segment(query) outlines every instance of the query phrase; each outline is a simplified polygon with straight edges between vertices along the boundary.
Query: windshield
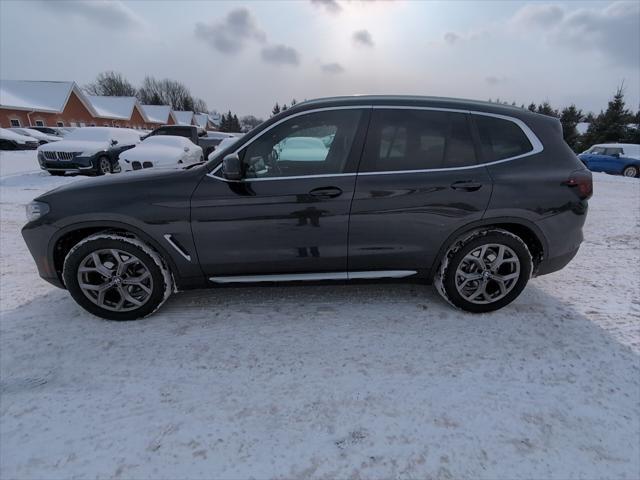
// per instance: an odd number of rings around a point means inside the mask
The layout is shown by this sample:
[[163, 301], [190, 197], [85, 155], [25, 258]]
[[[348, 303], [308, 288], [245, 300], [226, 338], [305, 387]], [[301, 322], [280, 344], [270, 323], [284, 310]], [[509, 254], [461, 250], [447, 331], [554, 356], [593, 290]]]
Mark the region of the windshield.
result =
[[71, 140], [94, 141], [98, 142], [101, 141], [108, 141], [111, 136], [111, 131], [107, 129], [103, 129], [92, 127], [87, 127], [85, 128], [79, 128], [75, 130], [66, 135], [65, 140]]

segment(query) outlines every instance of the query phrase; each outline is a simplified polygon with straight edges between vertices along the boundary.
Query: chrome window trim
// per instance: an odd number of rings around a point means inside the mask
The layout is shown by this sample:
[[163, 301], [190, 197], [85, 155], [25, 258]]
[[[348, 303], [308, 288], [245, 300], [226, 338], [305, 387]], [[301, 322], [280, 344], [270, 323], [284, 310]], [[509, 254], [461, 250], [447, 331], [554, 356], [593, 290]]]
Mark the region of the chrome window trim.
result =
[[236, 154], [273, 128], [288, 120], [299, 116], [323, 111], [353, 109], [380, 109], [437, 111], [494, 117], [515, 123], [527, 137], [532, 146], [532, 150], [523, 154], [494, 161], [459, 167], [450, 167], [431, 169], [400, 170], [396, 171], [364, 172], [359, 172], [313, 175], [276, 177], [253, 178], [238, 180], [231, 180], [215, 175], [222, 167], [222, 161], [206, 176], [226, 182], [233, 183], [309, 178], [320, 178], [341, 177], [361, 175], [379, 175], [423, 173], [464, 170], [495, 165], [538, 154], [544, 150], [543, 144], [529, 126], [520, 119], [506, 115], [471, 110], [434, 107], [426, 107], [403, 105], [354, 105], [352, 106], [341, 106], [318, 108], [297, 113], [286, 117], [273, 124], [256, 136], [240, 146], [229, 154]]
[[231, 283], [248, 283], [271, 282], [308, 281], [337, 280], [364, 279], [395, 278], [405, 278], [417, 274], [417, 271], [411, 270], [390, 270], [386, 271], [375, 271], [341, 272], [310, 273], [296, 274], [284, 274], [250, 275], [218, 276], [208, 278], [211, 282], [222, 284]]

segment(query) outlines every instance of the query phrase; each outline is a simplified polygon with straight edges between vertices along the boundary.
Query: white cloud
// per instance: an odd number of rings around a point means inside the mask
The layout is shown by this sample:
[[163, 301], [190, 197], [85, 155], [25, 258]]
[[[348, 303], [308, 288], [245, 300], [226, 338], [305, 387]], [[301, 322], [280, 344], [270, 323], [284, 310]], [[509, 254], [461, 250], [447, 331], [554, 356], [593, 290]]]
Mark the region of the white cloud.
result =
[[321, 65], [321, 69], [324, 73], [333, 74], [339, 74], [344, 72], [345, 70], [343, 66], [341, 64], [336, 62], [331, 62], [333, 63], [329, 63]]
[[277, 65], [292, 65], [297, 66], [300, 62], [299, 53], [294, 48], [284, 45], [271, 45], [273, 46], [264, 47], [261, 51], [261, 56], [265, 62]]
[[521, 28], [535, 29], [544, 32], [546, 39], [554, 45], [570, 48], [577, 53], [589, 53], [595, 51], [617, 63], [629, 66], [640, 66], [640, 2], [632, 1], [620, 1], [601, 8], [584, 8], [568, 11], [561, 7], [552, 5], [527, 5], [520, 9], [511, 19], [511, 25]]
[[145, 26], [145, 22], [122, 2], [118, 0], [111, 1], [105, 0], [80, 0], [76, 1], [66, 0], [53, 1], [43, 0], [39, 3], [58, 15], [68, 15], [77, 17], [92, 23], [106, 28], [118, 30], [133, 30]]
[[260, 42], [264, 42], [266, 38], [265, 33], [259, 28], [250, 11], [245, 8], [237, 8], [228, 13], [224, 20], [218, 22], [206, 24], [199, 21], [195, 27], [195, 33], [196, 37], [206, 42], [215, 49], [226, 54], [234, 54], [241, 51], [249, 40], [254, 40]]
[[373, 47], [374, 45], [373, 39], [371, 34], [368, 30], [365, 29], [354, 32], [353, 37], [353, 41], [358, 45], [369, 47]]

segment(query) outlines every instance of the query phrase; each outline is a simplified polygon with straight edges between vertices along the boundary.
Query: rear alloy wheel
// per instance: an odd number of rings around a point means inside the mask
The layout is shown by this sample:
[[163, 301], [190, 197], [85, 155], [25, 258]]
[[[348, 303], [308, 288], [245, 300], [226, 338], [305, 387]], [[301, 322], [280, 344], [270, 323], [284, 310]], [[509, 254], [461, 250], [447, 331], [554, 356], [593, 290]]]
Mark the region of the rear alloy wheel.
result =
[[506, 231], [497, 229], [475, 234], [449, 252], [436, 278], [436, 284], [440, 293], [453, 305], [470, 312], [479, 313], [492, 311], [503, 307], [515, 299], [522, 291], [530, 278], [532, 270], [532, 257], [526, 244], [518, 237]]
[[628, 166], [624, 168], [623, 172], [623, 176], [628, 177], [632, 177], [634, 178], [638, 176], [638, 171], [639, 171], [638, 167], [634, 166]]
[[77, 303], [91, 313], [106, 319], [117, 320], [131, 320], [144, 317], [159, 308], [171, 292], [171, 277], [164, 263], [156, 253], [137, 239], [113, 234], [97, 234], [82, 241], [71, 250], [65, 259], [63, 273], [65, 285]]
[[103, 175], [109, 173], [113, 172], [112, 171], [111, 163], [108, 157], [104, 156], [99, 158], [98, 163], [98, 173], [99, 175]]

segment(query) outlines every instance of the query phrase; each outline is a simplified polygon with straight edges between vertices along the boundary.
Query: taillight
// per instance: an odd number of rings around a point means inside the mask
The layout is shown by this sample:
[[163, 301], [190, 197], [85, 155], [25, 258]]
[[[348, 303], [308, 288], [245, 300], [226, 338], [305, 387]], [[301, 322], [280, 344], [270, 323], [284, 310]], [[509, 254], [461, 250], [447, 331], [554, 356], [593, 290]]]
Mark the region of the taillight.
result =
[[586, 170], [577, 170], [572, 172], [568, 179], [562, 184], [574, 188], [576, 188], [580, 198], [583, 199], [587, 199], [591, 197], [593, 193], [593, 188], [592, 175], [590, 171]]

